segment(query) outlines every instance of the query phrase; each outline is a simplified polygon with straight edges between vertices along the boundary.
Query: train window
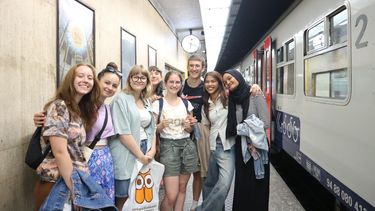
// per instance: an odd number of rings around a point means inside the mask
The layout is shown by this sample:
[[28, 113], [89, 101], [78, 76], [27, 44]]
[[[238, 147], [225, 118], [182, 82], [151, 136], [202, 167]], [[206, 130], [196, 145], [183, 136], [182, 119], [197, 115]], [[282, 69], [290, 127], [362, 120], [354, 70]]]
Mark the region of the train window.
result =
[[284, 92], [284, 68], [283, 66], [279, 68], [277, 68], [276, 75], [276, 90], [277, 94], [283, 94]]
[[276, 88], [277, 94], [281, 94], [292, 95], [294, 94], [294, 63], [290, 63], [290, 64], [277, 68], [276, 77], [277, 77], [276, 84]]
[[284, 61], [283, 56], [283, 47], [280, 47], [277, 51], [277, 63], [280, 63]]
[[322, 73], [317, 73], [313, 74], [314, 81], [315, 87], [315, 96], [318, 97], [332, 98], [339, 99], [345, 99], [347, 95], [347, 82], [346, 77], [347, 79], [346, 73], [347, 73], [346, 69], [342, 69], [344, 70], [338, 70]]
[[292, 39], [287, 42], [286, 42], [284, 46], [278, 49], [283, 49], [285, 46], [286, 54], [286, 62], [277, 65], [276, 78], [276, 94], [292, 95], [294, 94], [295, 72], [294, 62], [295, 48], [295, 44], [294, 39]]
[[287, 43], [286, 44], [286, 61], [289, 61], [294, 60], [295, 43], [293, 39]]
[[330, 44], [333, 45], [345, 42], [346, 40], [347, 42], [347, 32], [348, 16], [346, 8], [330, 18]]
[[[305, 45], [306, 53], [314, 52], [314, 54], [306, 56], [304, 60], [304, 81], [305, 95], [307, 96], [330, 99], [343, 100], [347, 99], [349, 92], [349, 77], [350, 73], [348, 67], [349, 63], [348, 58], [348, 9], [344, 6], [325, 17], [324, 21], [305, 31]], [[324, 23], [326, 22], [327, 29], [330, 33], [324, 33]], [[324, 45], [324, 40], [328, 41], [329, 45]], [[323, 43], [319, 43], [321, 39]]]
[[321, 22], [315, 26], [307, 31], [307, 52], [309, 52], [317, 50], [322, 48], [325, 47], [325, 38], [324, 34], [325, 24], [324, 22]]
[[348, 80], [347, 61], [347, 47], [345, 46], [326, 53], [306, 59], [305, 60], [305, 91], [307, 96], [328, 98], [339, 99], [345, 99], [348, 94]]

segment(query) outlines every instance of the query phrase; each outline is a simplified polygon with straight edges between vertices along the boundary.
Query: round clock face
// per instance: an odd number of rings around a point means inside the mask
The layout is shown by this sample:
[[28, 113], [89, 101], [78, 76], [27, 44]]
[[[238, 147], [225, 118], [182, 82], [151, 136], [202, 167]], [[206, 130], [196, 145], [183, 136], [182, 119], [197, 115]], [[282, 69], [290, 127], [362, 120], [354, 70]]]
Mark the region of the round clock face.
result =
[[192, 35], [187, 35], [189, 36], [184, 37], [182, 41], [182, 46], [185, 51], [189, 53], [193, 53], [197, 51], [198, 50], [200, 46], [200, 42], [198, 38], [196, 36]]

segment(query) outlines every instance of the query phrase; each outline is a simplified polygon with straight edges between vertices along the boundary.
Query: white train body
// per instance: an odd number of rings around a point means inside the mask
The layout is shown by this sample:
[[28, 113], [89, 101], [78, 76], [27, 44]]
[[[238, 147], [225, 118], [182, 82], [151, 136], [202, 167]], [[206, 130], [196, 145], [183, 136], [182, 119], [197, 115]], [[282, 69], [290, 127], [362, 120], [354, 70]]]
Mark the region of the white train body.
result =
[[344, 204], [352, 210], [374, 210], [375, 202], [375, 45], [375, 0], [352, 0], [348, 1], [334, 0], [304, 0], [295, 7], [282, 19], [273, 28], [244, 59], [239, 65], [248, 82], [261, 84], [262, 88], [265, 92], [272, 114], [273, 126], [271, 134], [274, 144], [287, 152]]

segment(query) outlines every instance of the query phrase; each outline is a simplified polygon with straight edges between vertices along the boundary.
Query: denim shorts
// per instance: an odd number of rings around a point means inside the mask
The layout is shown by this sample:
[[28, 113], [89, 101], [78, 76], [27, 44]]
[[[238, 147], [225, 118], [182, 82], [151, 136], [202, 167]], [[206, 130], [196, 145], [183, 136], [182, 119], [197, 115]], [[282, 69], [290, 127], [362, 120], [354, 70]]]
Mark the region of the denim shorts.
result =
[[128, 197], [128, 191], [130, 183], [130, 179], [123, 180], [119, 180], [115, 179], [115, 197], [122, 198]]
[[178, 176], [181, 174], [186, 174], [193, 173], [199, 171], [198, 160], [198, 156], [196, 146], [193, 141], [189, 138], [179, 139], [174, 140], [170, 139], [161, 138], [160, 145], [160, 162], [165, 165], [164, 177], [171, 176]]

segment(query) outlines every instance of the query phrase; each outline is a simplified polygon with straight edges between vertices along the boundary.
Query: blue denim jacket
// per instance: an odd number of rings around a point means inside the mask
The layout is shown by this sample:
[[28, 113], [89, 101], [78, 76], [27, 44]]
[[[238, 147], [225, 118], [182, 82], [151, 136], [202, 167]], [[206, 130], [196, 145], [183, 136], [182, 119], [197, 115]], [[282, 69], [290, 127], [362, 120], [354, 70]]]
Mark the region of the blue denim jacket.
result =
[[[81, 210], [100, 210], [117, 211], [117, 209], [101, 187], [90, 177], [90, 175], [79, 170], [73, 169], [71, 177], [73, 183], [74, 197], [73, 204], [83, 208]], [[40, 211], [59, 211], [63, 210], [64, 204], [70, 196], [70, 192], [61, 176], [56, 182], [52, 189], [47, 198], [40, 209]]]
[[266, 135], [264, 129], [264, 123], [258, 118], [253, 114], [252, 114], [244, 120], [244, 122], [237, 125], [237, 135], [244, 136], [241, 139], [241, 146], [243, 158], [245, 163], [249, 161], [252, 156], [248, 149], [247, 144], [251, 143], [255, 146], [259, 156], [259, 158], [254, 158], [254, 167], [256, 179], [264, 179], [265, 170], [264, 165], [268, 163], [268, 143]]

